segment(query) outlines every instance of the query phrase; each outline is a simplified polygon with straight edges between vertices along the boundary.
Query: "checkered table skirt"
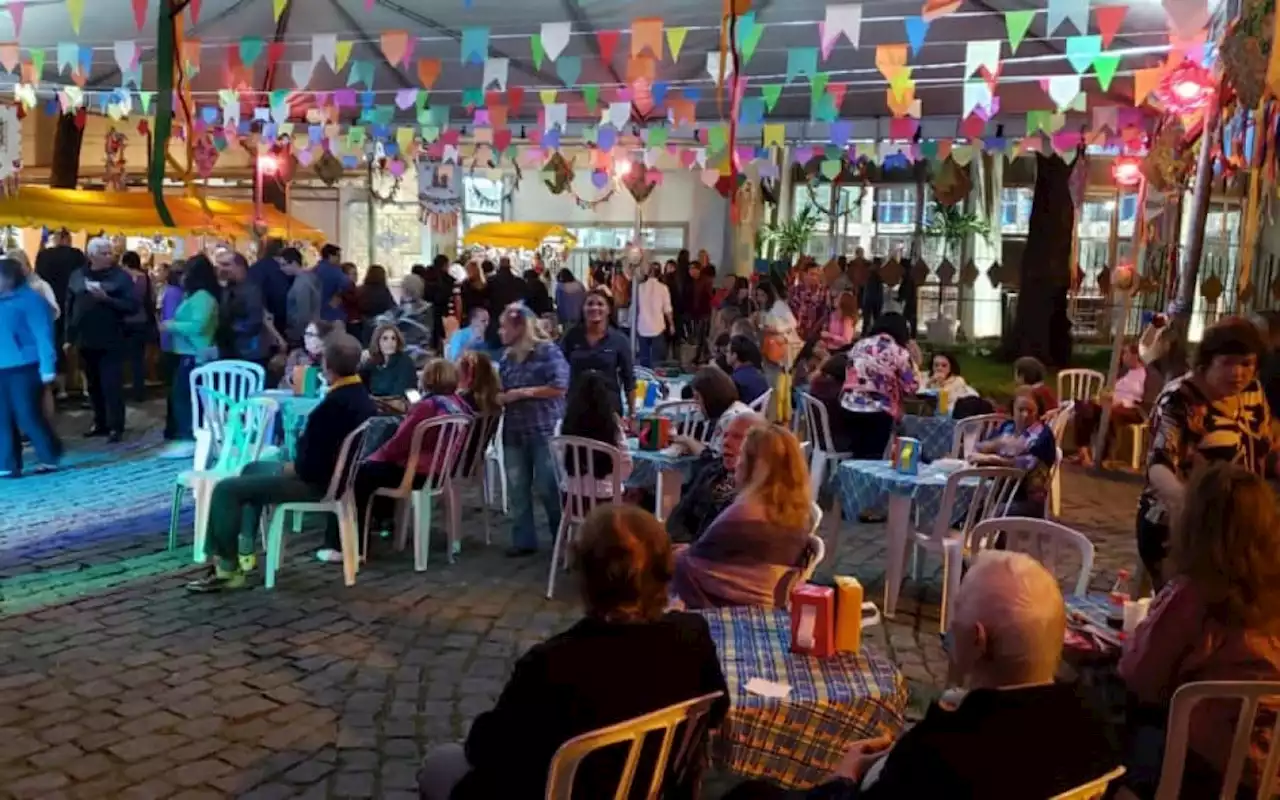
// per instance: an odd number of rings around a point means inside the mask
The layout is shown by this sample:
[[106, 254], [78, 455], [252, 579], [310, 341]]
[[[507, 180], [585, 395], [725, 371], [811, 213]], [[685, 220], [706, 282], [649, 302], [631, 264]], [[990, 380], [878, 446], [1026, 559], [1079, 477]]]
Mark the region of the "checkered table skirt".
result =
[[[858, 654], [842, 653], [824, 660], [790, 653], [790, 616], [786, 610], [748, 607], [699, 610], [707, 618], [727, 681], [731, 707], [724, 724], [711, 740], [711, 757], [716, 766], [746, 777], [768, 778], [790, 788], [807, 788], [825, 780], [853, 742], [886, 734], [896, 735], [902, 730], [908, 694], [904, 677], [887, 658], [864, 646]], [[745, 691], [745, 686], [752, 677], [788, 684], [792, 691], [786, 699], [768, 698]]]
[[900, 435], [916, 439], [921, 442], [921, 453], [924, 460], [929, 461], [947, 457], [951, 450], [956, 421], [949, 416], [927, 416], [905, 415], [899, 425], [897, 430]]
[[[846, 519], [855, 520], [862, 511], [879, 511], [887, 508], [889, 495], [907, 495], [912, 497], [918, 527], [926, 530], [939, 511], [949, 471], [931, 465], [921, 464], [917, 475], [899, 473], [884, 459], [871, 460], [849, 460], [840, 463], [836, 471], [842, 508]], [[968, 506], [968, 497], [957, 495], [956, 514], [963, 514]]]
[[698, 459], [694, 456], [669, 456], [657, 451], [646, 451], [631, 447], [630, 452], [633, 462], [632, 471], [626, 482], [626, 486], [639, 488], [655, 486], [658, 470], [680, 470], [682, 477], [682, 483], [692, 478], [692, 468]]

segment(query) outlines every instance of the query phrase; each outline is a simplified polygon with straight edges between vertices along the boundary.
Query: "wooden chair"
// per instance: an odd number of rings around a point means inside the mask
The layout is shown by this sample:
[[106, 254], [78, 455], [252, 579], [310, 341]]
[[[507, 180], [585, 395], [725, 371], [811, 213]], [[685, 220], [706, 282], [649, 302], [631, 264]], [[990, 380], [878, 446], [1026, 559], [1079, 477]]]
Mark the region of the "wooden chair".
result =
[[954, 429], [952, 447], [948, 457], [955, 459], [964, 459], [973, 452], [976, 444], [989, 438], [1006, 422], [1010, 419], [1007, 415], [995, 413], [975, 416], [964, 419], [957, 422]]
[[[553, 595], [556, 572], [562, 560], [564, 568], [568, 568], [568, 549], [574, 529], [584, 521], [586, 516], [596, 505], [604, 503], [622, 504], [622, 484], [621, 471], [623, 455], [619, 448], [589, 438], [572, 436], [552, 436], [550, 444], [557, 485], [564, 496], [560, 525], [556, 533], [546, 595], [549, 600]], [[608, 477], [600, 479], [594, 478], [594, 464], [598, 454], [611, 459], [611, 468]], [[607, 494], [601, 492], [600, 481], [605, 481], [610, 490]]]
[[[700, 753], [707, 734], [706, 721], [712, 706], [724, 693], [715, 692], [665, 708], [637, 718], [574, 737], [559, 747], [550, 764], [545, 796], [549, 800], [572, 800], [574, 781], [579, 766], [588, 755], [615, 745], [628, 744], [627, 756], [613, 800], [624, 800], [632, 796], [632, 788], [647, 735], [662, 732], [661, 746], [653, 764], [648, 789], [644, 796], [649, 800], [660, 799], [668, 773], [676, 780], [691, 766]], [[677, 747], [676, 742], [677, 731], [684, 725]]]
[[1080, 400], [1086, 400], [1097, 402], [1107, 377], [1097, 370], [1081, 369], [1066, 369], [1059, 372], [1057, 376], [1058, 399], [1060, 404], [1067, 401]]
[[1072, 594], [1083, 597], [1087, 592], [1092, 573], [1095, 549], [1088, 537], [1059, 523], [1048, 520], [1024, 517], [995, 517], [978, 523], [971, 532], [968, 548], [971, 557], [983, 550], [995, 547], [999, 534], [1004, 533], [1008, 550], [1027, 553], [1033, 556], [1056, 576], [1058, 557], [1064, 548], [1073, 550], [1078, 554], [1080, 565]]
[[1274, 796], [1277, 780], [1276, 772], [1280, 765], [1280, 715], [1273, 710], [1280, 705], [1280, 682], [1246, 681], [1205, 681], [1185, 684], [1175, 691], [1171, 702], [1163, 763], [1155, 800], [1177, 800], [1180, 796], [1192, 714], [1196, 705], [1203, 700], [1227, 701], [1238, 700], [1241, 704], [1241, 712], [1238, 716], [1220, 797], [1233, 798], [1237, 796], [1246, 760], [1250, 754], [1261, 705], [1265, 700], [1276, 718], [1270, 727], [1270, 744], [1261, 772], [1257, 800], [1268, 800]]
[[1121, 777], [1125, 771], [1125, 767], [1121, 766], [1094, 780], [1066, 792], [1060, 793], [1049, 800], [1101, 800], [1106, 793], [1111, 783]]

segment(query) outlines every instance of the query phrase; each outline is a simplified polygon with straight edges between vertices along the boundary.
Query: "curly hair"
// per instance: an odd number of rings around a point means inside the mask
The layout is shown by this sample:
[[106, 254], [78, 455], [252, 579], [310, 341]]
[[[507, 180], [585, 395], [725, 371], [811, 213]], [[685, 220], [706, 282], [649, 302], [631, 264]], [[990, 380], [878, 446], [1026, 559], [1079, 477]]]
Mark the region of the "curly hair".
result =
[[1203, 594], [1211, 617], [1229, 627], [1276, 631], [1280, 628], [1280, 517], [1276, 505], [1276, 497], [1264, 479], [1236, 465], [1222, 462], [1207, 464], [1193, 473], [1186, 490], [1186, 504], [1172, 531], [1171, 558], [1176, 572], [1191, 582]]
[[397, 326], [393, 324], [382, 324], [377, 327], [369, 341], [368, 351], [369, 363], [380, 366], [387, 360], [381, 350], [380, 341], [383, 334], [389, 332], [394, 334], [397, 342], [396, 353], [403, 353], [406, 347], [404, 336]]
[[588, 615], [611, 621], [653, 621], [662, 616], [668, 603], [667, 587], [675, 568], [670, 539], [662, 524], [653, 515], [635, 505], [599, 505], [589, 513], [579, 530], [573, 544], [581, 595]]
[[794, 530], [807, 528], [811, 517], [811, 505], [808, 469], [798, 441], [793, 434], [778, 425], [762, 425], [749, 430], [742, 447], [740, 461], [745, 462], [745, 486], [739, 487], [744, 494], [757, 500], [765, 510], [769, 521], [785, 529]]

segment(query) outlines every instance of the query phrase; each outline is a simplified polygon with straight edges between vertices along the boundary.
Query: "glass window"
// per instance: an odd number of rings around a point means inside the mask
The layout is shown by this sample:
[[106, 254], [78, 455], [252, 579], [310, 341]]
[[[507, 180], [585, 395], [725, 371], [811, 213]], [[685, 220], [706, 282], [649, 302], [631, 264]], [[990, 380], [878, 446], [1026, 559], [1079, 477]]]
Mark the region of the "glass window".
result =
[[1002, 234], [1021, 235], [1026, 235], [1029, 228], [1033, 196], [1033, 190], [1025, 187], [1002, 188], [1001, 199], [1001, 230]]
[[506, 188], [503, 181], [480, 176], [463, 175], [463, 214], [461, 215], [459, 237], [477, 225], [493, 222], [501, 222], [503, 218], [503, 196]]
[[[875, 191], [875, 221], [880, 224], [903, 225], [911, 225], [915, 223], [916, 207], [916, 187], [878, 187]], [[929, 213], [926, 209], [926, 220]]]

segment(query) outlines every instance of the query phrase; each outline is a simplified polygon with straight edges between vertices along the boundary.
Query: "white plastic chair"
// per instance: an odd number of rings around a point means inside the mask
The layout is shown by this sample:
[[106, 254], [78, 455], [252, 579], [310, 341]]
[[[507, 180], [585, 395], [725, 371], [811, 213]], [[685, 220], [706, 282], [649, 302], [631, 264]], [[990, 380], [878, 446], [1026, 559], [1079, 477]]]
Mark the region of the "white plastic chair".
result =
[[265, 588], [274, 589], [276, 571], [280, 568], [285, 522], [291, 514], [300, 516], [307, 513], [331, 514], [337, 517], [343, 561], [344, 582], [346, 586], [354, 586], [359, 560], [358, 525], [353, 494], [353, 486], [355, 471], [369, 424], [367, 420], [346, 437], [339, 452], [335, 469], [324, 497], [319, 501], [281, 503], [274, 508], [269, 525], [266, 548]]
[[810, 580], [825, 557], [825, 543], [819, 533], [823, 518], [823, 511], [817, 503], [813, 503], [811, 511], [811, 526], [809, 534], [809, 547], [807, 560], [801, 578], [802, 583]]
[[714, 427], [707, 420], [696, 400], [676, 400], [658, 403], [654, 409], [654, 415], [665, 417], [673, 419], [673, 435], [686, 436], [705, 443], [710, 441], [714, 433]]
[[1125, 773], [1125, 769], [1122, 765], [1102, 776], [1078, 787], [1054, 796], [1051, 800], [1101, 800], [1106, 793], [1111, 783], [1119, 778]]
[[[1024, 470], [1005, 467], [976, 467], [956, 470], [948, 476], [941, 503], [931, 531], [913, 529], [908, 541], [912, 544], [912, 576], [918, 581], [920, 550], [939, 552], [943, 555], [943, 594], [940, 616], [941, 631], [946, 630], [955, 591], [958, 587], [965, 550], [971, 532], [976, 524], [991, 517], [1005, 516], [1024, 475]], [[962, 490], [969, 499], [964, 519], [958, 529], [952, 527], [958, 497]]]
[[[469, 415], [456, 414], [434, 418], [418, 424], [413, 431], [409, 455], [402, 480], [398, 486], [376, 489], [365, 511], [364, 526], [364, 552], [367, 556], [373, 506], [377, 497], [386, 497], [396, 501], [396, 547], [402, 551], [407, 539], [409, 518], [412, 514], [415, 564], [415, 571], [425, 571], [428, 565], [430, 525], [434, 501], [445, 494], [447, 484], [465, 443], [471, 420]], [[427, 471], [428, 477], [420, 488], [413, 488], [418, 475], [424, 437], [435, 430], [435, 444], [428, 456]], [[448, 534], [450, 559], [459, 533], [450, 514]]]
[[766, 391], [750, 403], [747, 404], [753, 411], [769, 418], [770, 403], [773, 397], [774, 389], [767, 389]]
[[503, 431], [505, 416], [505, 410], [499, 417], [495, 433], [484, 452], [483, 468], [484, 482], [484, 500], [486, 508], [494, 502], [495, 479], [501, 495], [501, 508], [504, 516], [509, 515], [509, 506], [507, 476], [505, 466], [505, 456], [503, 448]]
[[[591, 753], [623, 743], [628, 743], [628, 753], [613, 800], [623, 800], [630, 796], [647, 735], [662, 731], [661, 747], [653, 764], [646, 798], [653, 800], [662, 796], [662, 789], [668, 774], [679, 776], [699, 753], [707, 734], [706, 719], [714, 702], [723, 696], [723, 692], [714, 692], [626, 721], [572, 738], [559, 747], [550, 764], [545, 794], [546, 800], [571, 800], [577, 771], [583, 760]], [[675, 737], [683, 723], [679, 744], [675, 746]]]
[[1010, 419], [1007, 415], [997, 413], [974, 416], [964, 419], [957, 422], [954, 429], [952, 447], [948, 457], [955, 459], [963, 459], [973, 452], [976, 444], [989, 438], [1006, 422]]
[[461, 492], [464, 487], [479, 485], [482, 494], [481, 507], [486, 546], [492, 543], [489, 516], [489, 507], [485, 477], [486, 453], [496, 436], [502, 416], [497, 413], [475, 415], [472, 419], [467, 438], [459, 455], [451, 480], [446, 484], [446, 488], [452, 524], [461, 527]]
[[1059, 372], [1057, 376], [1058, 398], [1060, 404], [1072, 400], [1088, 400], [1096, 402], [1106, 381], [1106, 376], [1096, 370], [1082, 369], [1066, 369]]
[[1260, 800], [1273, 798], [1276, 786], [1277, 770], [1280, 766], [1280, 715], [1274, 712], [1280, 704], [1280, 682], [1244, 681], [1204, 681], [1185, 684], [1175, 691], [1171, 700], [1164, 755], [1156, 800], [1176, 800], [1180, 797], [1191, 719], [1195, 706], [1203, 700], [1223, 701], [1238, 700], [1241, 704], [1241, 712], [1238, 716], [1220, 797], [1233, 798], [1237, 795], [1246, 760], [1250, 754], [1259, 722], [1260, 707], [1264, 701], [1276, 718], [1271, 727], [1268, 751], [1262, 768], [1256, 797]]
[[826, 480], [828, 472], [834, 470], [840, 462], [852, 458], [852, 453], [837, 451], [831, 431], [828, 410], [823, 402], [809, 393], [801, 393], [802, 415], [804, 417], [805, 435], [813, 447], [810, 465], [811, 497], [816, 503], [820, 491]]
[[1047, 422], [1054, 437], [1057, 448], [1057, 457], [1051, 473], [1047, 498], [1046, 516], [1061, 517], [1061, 487], [1060, 470], [1063, 459], [1062, 447], [1067, 430], [1074, 416], [1075, 406], [1075, 401], [1067, 401], [1059, 407]]
[[1026, 553], [1033, 556], [1055, 576], [1060, 554], [1065, 549], [1074, 550], [1078, 556], [1080, 564], [1071, 594], [1080, 597], [1087, 593], [1092, 574], [1095, 550], [1094, 546], [1087, 536], [1057, 522], [1029, 517], [994, 517], [978, 523], [971, 532], [968, 549], [972, 557], [982, 550], [994, 548], [1001, 533], [1005, 533], [1005, 546], [1007, 550]]
[[190, 386], [193, 417], [193, 431], [196, 441], [193, 468], [196, 472], [205, 470], [215, 443], [199, 391], [199, 387], [206, 387], [238, 403], [263, 391], [265, 384], [265, 371], [262, 366], [252, 362], [236, 360], [220, 360], [195, 368], [190, 375]]
[[[564, 496], [560, 525], [556, 533], [547, 591], [548, 600], [553, 596], [555, 575], [561, 561], [566, 569], [568, 565], [568, 550], [575, 527], [583, 522], [588, 513], [597, 505], [605, 503], [620, 504], [622, 500], [622, 453], [619, 448], [589, 438], [573, 436], [555, 436], [550, 439], [550, 444], [557, 485]], [[597, 480], [594, 476], [594, 465], [597, 454], [611, 458], [611, 468], [608, 477]], [[609, 489], [609, 494], [600, 492], [602, 480]]]
[[[219, 431], [220, 444], [216, 462], [210, 470], [181, 472], [177, 477], [172, 501], [167, 550], [174, 551], [177, 546], [178, 526], [182, 500], [187, 490], [192, 491], [195, 508], [193, 563], [206, 563], [205, 545], [212, 492], [221, 479], [238, 476], [245, 466], [259, 459], [266, 446], [279, 412], [278, 403], [271, 398], [252, 397], [236, 405], [223, 417], [222, 412], [210, 415], [211, 431]], [[209, 407], [226, 405], [228, 399], [202, 385], [200, 393]]]

